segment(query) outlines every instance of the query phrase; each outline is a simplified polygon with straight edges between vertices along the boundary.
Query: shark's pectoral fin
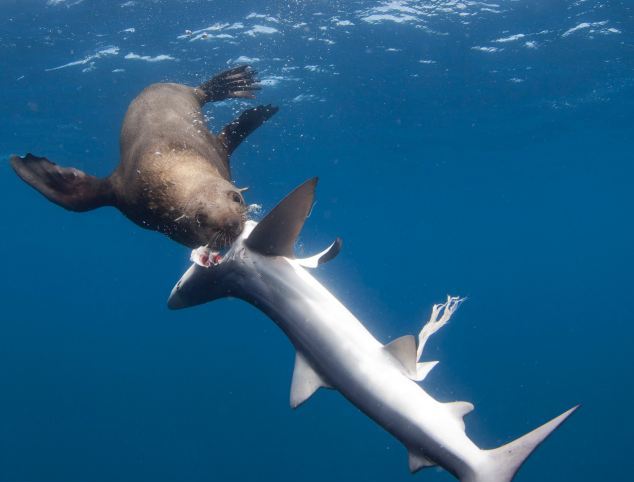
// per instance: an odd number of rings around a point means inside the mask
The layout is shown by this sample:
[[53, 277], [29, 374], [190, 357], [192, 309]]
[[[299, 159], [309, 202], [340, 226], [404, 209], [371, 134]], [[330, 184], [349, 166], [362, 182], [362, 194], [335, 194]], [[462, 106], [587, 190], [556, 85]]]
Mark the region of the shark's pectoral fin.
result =
[[340, 251], [342, 246], [342, 242], [341, 238], [337, 238], [328, 248], [317, 254], [307, 258], [303, 258], [295, 260], [302, 266], [308, 268], [315, 268], [333, 259], [338, 255]]
[[424, 468], [433, 466], [438, 465], [427, 458], [423, 456], [416, 453], [410, 451], [408, 455], [409, 459], [409, 469], [412, 474]]
[[316, 372], [301, 353], [297, 352], [291, 387], [290, 402], [291, 408], [296, 408], [308, 399], [320, 388], [331, 388], [329, 384], [323, 380], [321, 376]]
[[474, 410], [474, 405], [469, 402], [461, 401], [457, 401], [455, 402], [449, 402], [445, 404], [445, 405], [456, 418], [459, 423], [460, 423], [463, 430], [465, 429], [465, 425], [463, 419], [463, 417], [469, 413]]
[[406, 375], [413, 380], [417, 380], [417, 353], [416, 338], [411, 335], [406, 335], [396, 339], [384, 346], [385, 350], [388, 352], [401, 363]]

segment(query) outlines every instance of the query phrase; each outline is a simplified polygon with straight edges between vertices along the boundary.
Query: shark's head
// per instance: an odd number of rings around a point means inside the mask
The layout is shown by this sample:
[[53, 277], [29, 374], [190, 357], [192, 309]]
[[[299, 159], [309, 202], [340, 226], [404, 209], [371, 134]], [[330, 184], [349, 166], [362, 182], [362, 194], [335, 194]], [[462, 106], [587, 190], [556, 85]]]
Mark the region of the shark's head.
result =
[[[179, 309], [204, 303], [217, 299], [234, 295], [242, 277], [253, 275], [249, 270], [249, 260], [254, 258], [279, 257], [294, 259], [294, 247], [296, 240], [313, 205], [317, 177], [303, 183], [283, 199], [261, 222], [247, 221], [242, 231], [219, 261], [207, 267], [194, 263], [184, 274], [174, 287], [168, 300], [168, 308]], [[301, 266], [314, 267], [332, 259], [340, 252], [342, 241], [338, 238], [331, 246], [317, 255], [301, 260], [296, 260]]]

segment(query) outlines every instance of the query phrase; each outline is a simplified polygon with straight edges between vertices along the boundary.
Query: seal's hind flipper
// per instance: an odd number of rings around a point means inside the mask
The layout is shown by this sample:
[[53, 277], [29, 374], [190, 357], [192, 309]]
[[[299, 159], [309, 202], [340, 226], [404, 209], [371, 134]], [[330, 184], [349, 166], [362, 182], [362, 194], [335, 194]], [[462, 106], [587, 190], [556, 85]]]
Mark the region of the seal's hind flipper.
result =
[[229, 98], [255, 98], [254, 91], [262, 89], [256, 80], [256, 71], [247, 65], [243, 65], [225, 71], [217, 75], [202, 84], [196, 89], [201, 100], [201, 104], [223, 100]]
[[30, 153], [23, 157], [11, 156], [11, 165], [20, 178], [53, 202], [69, 210], [76, 211], [87, 211], [103, 206], [114, 204], [114, 196], [111, 184], [108, 179], [99, 179], [74, 168], [63, 168], [42, 157], [35, 156]]
[[275, 114], [280, 109], [270, 104], [265, 106], [260, 106], [244, 111], [239, 117], [223, 128], [219, 136], [219, 138], [223, 144], [229, 156], [243, 140], [256, 129]]

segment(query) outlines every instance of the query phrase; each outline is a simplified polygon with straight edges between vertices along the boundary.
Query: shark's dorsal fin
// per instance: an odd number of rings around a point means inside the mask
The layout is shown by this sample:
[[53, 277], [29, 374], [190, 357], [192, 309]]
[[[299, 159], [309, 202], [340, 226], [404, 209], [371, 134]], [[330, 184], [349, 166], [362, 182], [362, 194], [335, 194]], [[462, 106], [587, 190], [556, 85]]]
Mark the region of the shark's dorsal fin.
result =
[[313, 205], [314, 193], [318, 178], [316, 177], [305, 182], [285, 197], [254, 229], [245, 241], [245, 245], [253, 251], [266, 256], [282, 256], [290, 258], [294, 258], [293, 249], [296, 240]]
[[312, 367], [301, 353], [297, 352], [296, 355], [295, 364], [291, 386], [290, 402], [291, 408], [296, 408], [309, 398], [320, 388], [330, 388], [329, 384], [325, 382], [322, 378]]
[[305, 258], [295, 260], [302, 266], [306, 268], [315, 268], [335, 258], [339, 253], [342, 247], [342, 242], [341, 238], [337, 238], [330, 246], [321, 252], [315, 255]]
[[469, 413], [474, 410], [474, 405], [469, 402], [461, 401], [447, 402], [445, 405], [461, 424], [463, 430], [465, 429], [465, 425], [463, 419], [463, 417]]
[[410, 451], [408, 454], [409, 460], [409, 469], [412, 474], [426, 467], [431, 467], [437, 465], [433, 462], [427, 458], [423, 456]]
[[401, 363], [406, 373], [411, 378], [415, 380], [417, 372], [417, 352], [416, 338], [411, 335], [406, 335], [392, 341], [384, 347], [389, 353]]

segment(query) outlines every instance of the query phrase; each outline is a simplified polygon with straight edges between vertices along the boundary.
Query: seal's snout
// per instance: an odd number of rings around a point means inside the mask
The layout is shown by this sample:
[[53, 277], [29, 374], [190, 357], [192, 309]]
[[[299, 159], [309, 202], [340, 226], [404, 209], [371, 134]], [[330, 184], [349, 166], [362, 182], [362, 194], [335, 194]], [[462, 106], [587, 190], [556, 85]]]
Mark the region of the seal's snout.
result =
[[244, 228], [244, 218], [241, 216], [237, 217], [232, 217], [227, 220], [225, 227], [226, 232], [230, 235], [233, 241], [239, 236]]
[[239, 235], [242, 228], [242, 220], [240, 219], [236, 219], [229, 221], [227, 225], [227, 228], [230, 233], [235, 235]]

